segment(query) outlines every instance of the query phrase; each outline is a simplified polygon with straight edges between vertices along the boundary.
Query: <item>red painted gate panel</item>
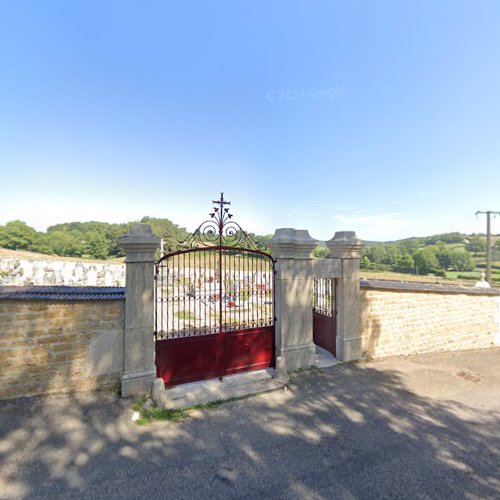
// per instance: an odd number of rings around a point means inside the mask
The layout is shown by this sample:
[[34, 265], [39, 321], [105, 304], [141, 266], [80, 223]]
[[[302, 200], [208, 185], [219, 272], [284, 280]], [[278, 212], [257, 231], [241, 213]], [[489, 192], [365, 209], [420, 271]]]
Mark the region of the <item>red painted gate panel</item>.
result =
[[217, 201], [211, 219], [202, 224], [184, 243], [180, 250], [165, 255], [156, 265], [156, 306], [155, 315], [156, 357], [157, 375], [164, 380], [166, 385], [172, 385], [274, 366], [274, 261], [270, 255], [260, 250], [247, 234], [232, 220], [223, 197]]
[[262, 369], [274, 366], [274, 326], [250, 330], [227, 333], [224, 339], [224, 367], [221, 373], [217, 366], [217, 335], [157, 340], [156, 345], [156, 356], [157, 376], [163, 379], [166, 385], [174, 385], [247, 371]]
[[332, 278], [320, 278], [314, 280], [313, 287], [313, 340], [315, 344], [321, 346], [336, 356], [336, 326], [335, 303], [335, 280]]
[[326, 316], [313, 310], [313, 340], [315, 344], [322, 347], [335, 355], [336, 353], [336, 344], [335, 325], [332, 316]]
[[245, 371], [262, 369], [273, 366], [274, 358], [274, 326], [266, 327], [237, 332], [233, 332], [226, 334], [224, 346], [224, 374], [231, 374]]
[[162, 378], [166, 385], [172, 385], [210, 378], [218, 377], [218, 371], [216, 361], [216, 347], [217, 335], [210, 335], [206, 336], [158, 340], [156, 342], [156, 357], [157, 377]]

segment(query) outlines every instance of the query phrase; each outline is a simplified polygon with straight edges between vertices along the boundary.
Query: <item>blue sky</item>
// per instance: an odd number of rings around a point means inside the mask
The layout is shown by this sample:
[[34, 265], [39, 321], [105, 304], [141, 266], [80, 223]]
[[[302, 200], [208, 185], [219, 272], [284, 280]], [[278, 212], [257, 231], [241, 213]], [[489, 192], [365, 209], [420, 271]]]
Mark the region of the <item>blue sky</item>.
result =
[[[191, 230], [211, 209], [211, 200], [223, 190], [232, 203], [235, 217], [249, 232], [270, 233], [277, 227], [307, 228], [314, 238], [329, 239], [336, 230], [356, 230], [360, 238], [382, 240], [449, 231], [485, 231], [485, 220], [474, 216], [476, 210], [500, 209], [500, 1], [336, 1], [161, 2], [147, 1], [3, 2], [0, 6], [0, 224], [17, 217], [41, 230], [54, 223], [75, 220], [131, 221], [146, 215], [169, 218]], [[492, 228], [500, 233], [499, 218]]]

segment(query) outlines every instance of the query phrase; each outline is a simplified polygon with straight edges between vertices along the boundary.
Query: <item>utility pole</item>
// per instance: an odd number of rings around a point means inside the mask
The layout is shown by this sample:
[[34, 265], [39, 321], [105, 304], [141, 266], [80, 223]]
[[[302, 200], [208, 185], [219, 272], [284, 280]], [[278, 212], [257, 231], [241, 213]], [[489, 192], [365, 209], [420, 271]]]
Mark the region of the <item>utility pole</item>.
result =
[[486, 248], [487, 256], [486, 254], [487, 259], [486, 266], [486, 280], [491, 286], [492, 278], [491, 280], [492, 258], [491, 233], [491, 215], [500, 215], [500, 212], [494, 211], [477, 211], [476, 216], [480, 214], [486, 214], [487, 218], [487, 239]]

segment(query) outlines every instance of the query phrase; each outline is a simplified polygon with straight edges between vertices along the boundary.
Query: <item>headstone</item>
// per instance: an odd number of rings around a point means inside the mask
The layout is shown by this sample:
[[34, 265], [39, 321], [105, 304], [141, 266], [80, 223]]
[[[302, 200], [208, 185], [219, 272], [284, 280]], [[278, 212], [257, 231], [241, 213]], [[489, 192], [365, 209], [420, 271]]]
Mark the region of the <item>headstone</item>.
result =
[[35, 263], [33, 267], [33, 276], [32, 274], [33, 284], [36, 286], [43, 286], [44, 284], [44, 272], [41, 264], [37, 263]]
[[85, 286], [97, 286], [97, 272], [95, 266], [92, 266], [88, 269], [87, 274]]
[[82, 263], [78, 262], [75, 266], [73, 271], [74, 279], [75, 284], [80, 286], [83, 284], [84, 274], [84, 267]]
[[104, 275], [103, 282], [104, 286], [112, 286], [114, 285], [113, 274], [111, 270], [107, 267], [104, 271]]
[[56, 278], [55, 271], [51, 268], [45, 268], [44, 271], [43, 280], [44, 284], [49, 285], [47, 286], [52, 286], [56, 284]]

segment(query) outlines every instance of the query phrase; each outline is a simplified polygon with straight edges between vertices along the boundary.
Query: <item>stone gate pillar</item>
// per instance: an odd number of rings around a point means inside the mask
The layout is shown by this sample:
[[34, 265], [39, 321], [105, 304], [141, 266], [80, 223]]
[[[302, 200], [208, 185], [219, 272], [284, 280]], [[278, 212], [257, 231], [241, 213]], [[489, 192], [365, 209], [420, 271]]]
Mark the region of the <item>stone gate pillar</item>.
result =
[[156, 377], [154, 335], [154, 272], [155, 252], [159, 246], [161, 240], [153, 234], [151, 227], [147, 224], [132, 224], [128, 234], [120, 239], [119, 244], [126, 252], [126, 300], [125, 307], [124, 372], [122, 377], [121, 392], [123, 397], [142, 394], [150, 392], [152, 383]]
[[330, 258], [341, 260], [341, 276], [337, 283], [336, 297], [337, 317], [336, 352], [336, 357], [343, 361], [357, 360], [362, 358], [361, 318], [360, 285], [359, 275], [360, 253], [362, 242], [353, 231], [343, 231], [335, 233], [334, 237], [325, 244], [331, 252]]
[[317, 241], [311, 238], [307, 230], [299, 230], [288, 228], [279, 228], [268, 242], [272, 256], [277, 260], [276, 269], [275, 291], [276, 309], [276, 355], [285, 357], [287, 370], [293, 371], [302, 368], [308, 368], [314, 364], [315, 352], [315, 346], [313, 342], [312, 299], [312, 252], [316, 246]]

